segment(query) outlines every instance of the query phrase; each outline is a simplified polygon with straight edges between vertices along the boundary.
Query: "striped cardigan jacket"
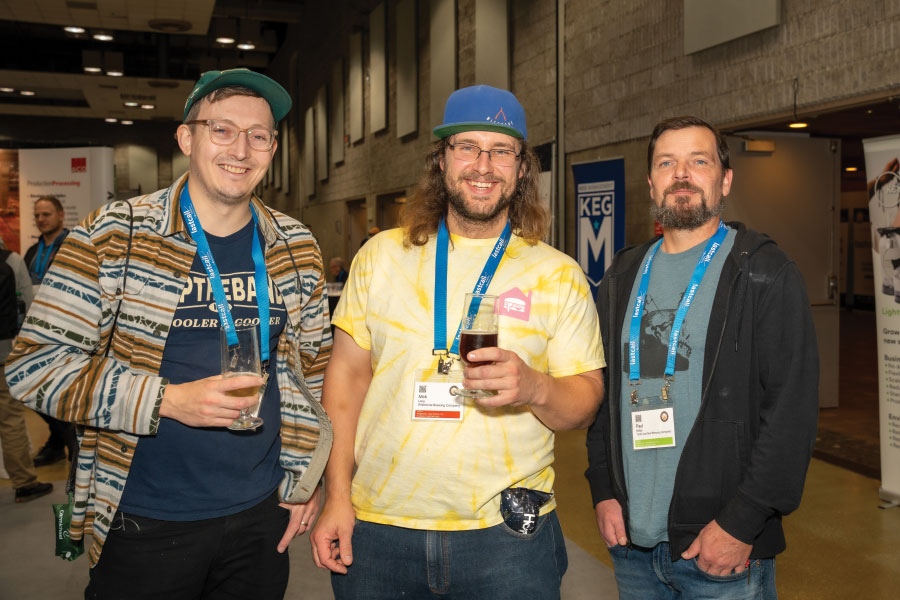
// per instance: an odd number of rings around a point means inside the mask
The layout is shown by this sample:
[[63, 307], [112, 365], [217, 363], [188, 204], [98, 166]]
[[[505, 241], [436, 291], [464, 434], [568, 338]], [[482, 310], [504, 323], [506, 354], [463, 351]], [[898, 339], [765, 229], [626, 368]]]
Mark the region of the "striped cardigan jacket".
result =
[[[159, 408], [167, 381], [158, 375], [168, 332], [197, 249], [183, 225], [177, 198], [188, 177], [184, 176], [166, 190], [106, 205], [93, 213], [71, 232], [45, 277], [6, 365], [6, 373], [12, 395], [38, 411], [79, 425], [79, 450], [71, 537], [77, 541], [92, 532], [89, 553], [91, 568], [96, 564], [123, 491], [139, 436], [156, 434], [159, 422]], [[268, 273], [284, 299], [289, 318], [277, 346], [277, 381], [281, 394], [281, 465], [287, 472], [278, 490], [284, 502], [304, 502], [311, 496], [325, 466], [332, 441], [331, 425], [319, 402], [325, 366], [331, 350], [331, 334], [320, 251], [311, 233], [293, 218], [267, 209], [257, 198], [251, 200], [266, 242], [265, 257]], [[130, 225], [134, 224], [130, 253], [128, 249]], [[127, 281], [122, 280], [127, 258]]]

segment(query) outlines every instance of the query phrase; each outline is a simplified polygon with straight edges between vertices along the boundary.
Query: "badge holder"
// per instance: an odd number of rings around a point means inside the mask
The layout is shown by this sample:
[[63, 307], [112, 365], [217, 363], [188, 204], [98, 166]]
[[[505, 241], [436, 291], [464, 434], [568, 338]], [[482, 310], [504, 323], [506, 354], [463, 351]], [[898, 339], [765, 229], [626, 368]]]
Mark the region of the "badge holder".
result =
[[640, 450], [675, 447], [675, 424], [673, 403], [669, 399], [670, 380], [666, 382], [659, 396], [639, 397], [636, 386], [631, 391], [631, 414], [633, 449]]
[[416, 369], [412, 403], [412, 421], [443, 421], [458, 422], [462, 420], [464, 409], [464, 396], [454, 394], [454, 390], [462, 388], [462, 380], [461, 373], [450, 374], [441, 372], [441, 368]]

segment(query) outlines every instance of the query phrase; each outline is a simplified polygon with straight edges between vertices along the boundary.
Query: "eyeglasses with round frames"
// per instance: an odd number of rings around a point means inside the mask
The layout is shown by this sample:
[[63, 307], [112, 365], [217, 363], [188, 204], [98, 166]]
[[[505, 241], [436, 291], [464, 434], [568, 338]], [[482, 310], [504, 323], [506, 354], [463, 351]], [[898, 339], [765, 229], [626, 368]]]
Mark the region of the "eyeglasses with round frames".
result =
[[447, 143], [450, 149], [453, 157], [459, 160], [467, 162], [476, 162], [480, 157], [481, 153], [487, 153], [492, 164], [499, 166], [507, 167], [514, 166], [521, 154], [509, 149], [501, 148], [486, 150], [472, 144], [464, 143], [456, 143], [458, 144]]
[[278, 132], [261, 127], [255, 128], [242, 129], [232, 122], [227, 120], [205, 119], [207, 120], [193, 120], [185, 122], [185, 125], [199, 124], [208, 126], [210, 139], [214, 144], [226, 146], [234, 143], [242, 131], [246, 133], [249, 146], [255, 151], [266, 151], [271, 150]]

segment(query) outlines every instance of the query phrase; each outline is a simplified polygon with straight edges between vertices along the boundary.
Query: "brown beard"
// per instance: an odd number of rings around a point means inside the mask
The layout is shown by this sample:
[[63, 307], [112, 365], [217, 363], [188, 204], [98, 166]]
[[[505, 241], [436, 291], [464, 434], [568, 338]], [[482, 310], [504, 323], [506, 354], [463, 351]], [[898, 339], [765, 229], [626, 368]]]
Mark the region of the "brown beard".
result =
[[502, 194], [493, 209], [485, 213], [481, 213], [472, 211], [467, 207], [462, 193], [456, 189], [450, 188], [445, 177], [444, 182], [444, 191], [450, 207], [451, 207], [458, 216], [464, 220], [475, 223], [488, 223], [496, 220], [500, 214], [509, 207], [511, 200], [511, 195], [506, 194]]
[[[662, 203], [658, 205], [652, 201], [650, 208], [650, 214], [663, 228], [685, 230], [693, 230], [703, 225], [712, 219], [719, 216], [724, 209], [725, 203], [724, 197], [720, 197], [717, 203], [711, 208], [708, 204], [707, 197], [702, 189], [687, 182], [680, 182], [671, 185], [664, 191]], [[688, 201], [676, 200], [667, 204], [666, 199], [669, 194], [684, 189], [699, 193], [701, 202], [695, 206], [690, 206]]]

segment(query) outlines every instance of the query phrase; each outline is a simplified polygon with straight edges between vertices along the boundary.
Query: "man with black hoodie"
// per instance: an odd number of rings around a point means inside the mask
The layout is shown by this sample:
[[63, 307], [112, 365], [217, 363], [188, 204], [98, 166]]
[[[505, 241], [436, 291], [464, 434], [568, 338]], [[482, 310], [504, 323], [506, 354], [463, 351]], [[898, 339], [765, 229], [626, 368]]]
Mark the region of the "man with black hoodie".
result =
[[776, 598], [774, 559], [786, 546], [780, 518], [798, 507], [816, 433], [818, 365], [817, 346], [809, 304], [799, 269], [770, 238], [736, 223], [723, 223], [719, 217], [732, 182], [727, 141], [714, 127], [697, 117], [680, 117], [658, 123], [649, 141], [648, 168], [653, 217], [662, 225], [663, 237], [618, 252], [599, 289], [597, 303], [608, 366], [604, 373], [607, 397], [588, 433], [589, 480], [599, 528], [612, 557], [621, 599], [694, 598]]

